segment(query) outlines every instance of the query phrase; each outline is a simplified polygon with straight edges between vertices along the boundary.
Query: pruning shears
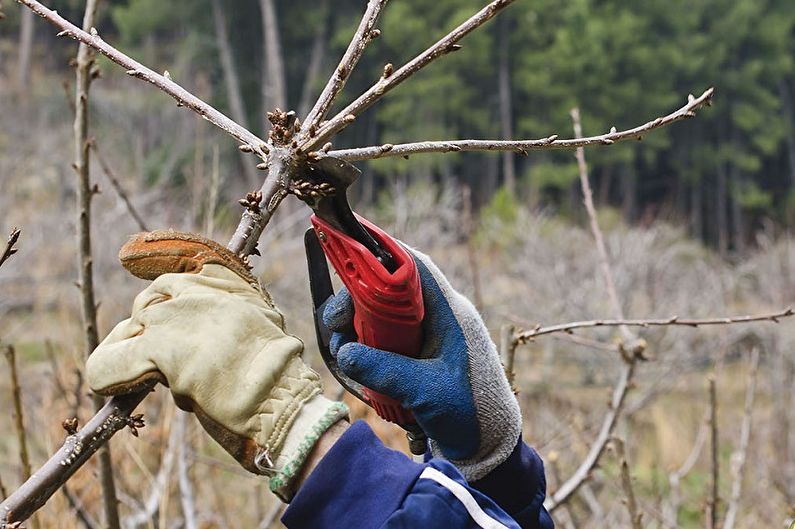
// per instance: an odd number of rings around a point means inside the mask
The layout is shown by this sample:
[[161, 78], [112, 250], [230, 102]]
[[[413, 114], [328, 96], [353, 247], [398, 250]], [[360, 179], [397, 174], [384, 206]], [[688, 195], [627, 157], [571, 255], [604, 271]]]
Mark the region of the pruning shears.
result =
[[334, 293], [327, 262], [327, 258], [354, 300], [354, 329], [359, 341], [369, 346], [413, 357], [418, 357], [423, 339], [422, 323], [424, 310], [419, 274], [415, 261], [409, 252], [387, 233], [352, 211], [347, 199], [347, 189], [362, 173], [350, 163], [331, 157], [324, 157], [307, 163], [305, 171], [291, 182], [291, 192], [313, 209], [311, 225], [304, 236], [313, 304], [313, 313], [320, 353], [329, 370], [344, 388], [373, 408], [381, 418], [397, 424], [406, 430], [411, 452], [416, 455], [425, 454], [426, 437], [410, 410], [404, 409], [398, 401], [359, 384], [341, 371], [329, 347], [331, 332], [323, 323], [323, 310]]

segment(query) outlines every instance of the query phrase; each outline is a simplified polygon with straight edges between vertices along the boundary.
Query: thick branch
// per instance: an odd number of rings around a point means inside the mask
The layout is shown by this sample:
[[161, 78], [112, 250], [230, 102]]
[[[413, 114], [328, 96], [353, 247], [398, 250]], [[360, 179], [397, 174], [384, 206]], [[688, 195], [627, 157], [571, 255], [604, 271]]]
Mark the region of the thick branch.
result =
[[516, 338], [521, 343], [526, 343], [539, 336], [561, 332], [569, 333], [576, 329], [585, 328], [615, 326], [637, 326], [641, 327], [662, 326], [679, 326], [696, 327], [710, 325], [722, 325], [766, 321], [777, 323], [780, 319], [792, 316], [795, 312], [792, 307], [772, 314], [753, 315], [713, 318], [695, 319], [682, 319], [676, 316], [665, 319], [612, 319], [594, 320], [573, 322], [549, 326], [537, 326], [531, 330], [519, 332]]
[[459, 49], [457, 42], [465, 36], [492, 18], [504, 8], [511, 4], [515, 0], [495, 0], [471, 17], [423, 52], [400, 68], [393, 72], [390, 65], [385, 68], [384, 75], [368, 90], [331, 119], [318, 131], [317, 135], [305, 140], [300, 147], [307, 152], [321, 146], [332, 136], [347, 126], [363, 111], [381, 98], [386, 93], [391, 90], [436, 59], [448, 53]]
[[605, 134], [595, 136], [560, 140], [556, 134], [545, 138], [529, 140], [475, 140], [471, 139], [459, 140], [417, 142], [402, 144], [376, 146], [328, 151], [328, 155], [349, 161], [366, 160], [395, 156], [405, 156], [424, 153], [444, 153], [468, 151], [513, 151], [524, 155], [531, 150], [570, 149], [598, 145], [611, 145], [618, 142], [633, 139], [637, 140], [647, 133], [675, 122], [695, 116], [695, 111], [704, 106], [710, 105], [714, 92], [714, 88], [710, 88], [697, 98], [690, 96], [687, 104], [666, 116], [660, 117], [633, 128], [621, 131], [612, 130]]
[[15, 246], [21, 234], [21, 230], [15, 227], [11, 231], [7, 240], [5, 248], [3, 252], [0, 256], [0, 267], [9, 258], [16, 253], [18, 250]]
[[344, 87], [346, 82], [362, 55], [366, 47], [380, 32], [374, 28], [383, 8], [389, 0], [370, 0], [360, 23], [348, 47], [339, 64], [325, 86], [314, 106], [304, 120], [304, 131], [314, 130], [325, 116]]

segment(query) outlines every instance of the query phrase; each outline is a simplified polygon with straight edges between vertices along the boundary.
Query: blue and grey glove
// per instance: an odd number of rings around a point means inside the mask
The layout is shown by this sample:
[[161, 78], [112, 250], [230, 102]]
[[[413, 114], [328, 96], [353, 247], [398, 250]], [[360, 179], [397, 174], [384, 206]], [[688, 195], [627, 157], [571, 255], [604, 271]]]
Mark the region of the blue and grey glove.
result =
[[502, 367], [496, 349], [480, 316], [471, 302], [452, 288], [448, 281], [427, 255], [411, 250], [419, 270], [425, 307], [423, 348], [419, 360], [366, 346], [357, 342], [352, 323], [353, 305], [348, 291], [343, 289], [330, 301], [324, 312], [324, 322], [333, 332], [330, 347], [340, 367], [348, 376], [370, 388], [399, 400], [405, 407], [413, 411], [418, 423], [429, 437], [432, 455], [452, 461], [469, 481], [479, 480], [507, 459], [517, 444], [521, 429], [521, 414]]

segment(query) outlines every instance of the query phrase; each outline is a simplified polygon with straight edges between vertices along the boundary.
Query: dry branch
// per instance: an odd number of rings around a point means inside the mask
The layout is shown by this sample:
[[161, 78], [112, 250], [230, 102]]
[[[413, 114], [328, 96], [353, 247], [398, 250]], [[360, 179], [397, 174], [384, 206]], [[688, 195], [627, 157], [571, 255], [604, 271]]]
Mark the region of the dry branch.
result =
[[336, 150], [329, 151], [327, 155], [350, 161], [368, 160], [392, 156], [406, 156], [423, 153], [444, 153], [468, 151], [513, 151], [524, 155], [531, 150], [568, 149], [597, 145], [611, 145], [618, 142], [633, 139], [637, 140], [647, 133], [675, 122], [695, 116], [695, 111], [710, 104], [714, 93], [714, 88], [710, 88], [697, 98], [691, 96], [683, 107], [665, 116], [657, 118], [642, 125], [630, 129], [619, 131], [612, 130], [604, 135], [560, 140], [557, 135], [531, 140], [476, 140], [472, 139], [458, 140], [416, 142], [403, 144], [389, 144], [368, 147]]
[[112, 187], [123, 202], [128, 212], [142, 231], [149, 231], [145, 222], [132, 203], [128, 195], [108, 163], [101, 154], [97, 146], [96, 140], [92, 139], [89, 143], [91, 149], [96, 157], [103, 172], [110, 182]]
[[11, 231], [8, 238], [5, 249], [0, 257], [0, 267], [8, 259], [19, 250], [15, 247], [21, 233], [21, 230], [15, 227]]
[[448, 53], [456, 51], [461, 48], [456, 44], [462, 38], [492, 18], [504, 8], [511, 4], [515, 0], [494, 0], [486, 6], [419, 55], [395, 71], [391, 71], [391, 65], [385, 68], [384, 75], [369, 89], [331, 119], [317, 131], [316, 135], [306, 139], [299, 147], [306, 152], [316, 149], [325, 143], [329, 138], [349, 125], [359, 114], [381, 98], [386, 93], [426, 66], [434, 60]]
[[8, 363], [9, 373], [12, 391], [12, 398], [14, 410], [15, 427], [18, 441], [19, 456], [22, 468], [23, 479], [28, 479], [32, 473], [27, 443], [26, 431], [24, 425], [24, 414], [21, 399], [21, 390], [17, 368], [15, 348], [11, 345], [5, 347], [5, 356]]
[[256, 154], [264, 159], [266, 154], [261, 147], [266, 142], [261, 139], [191, 93], [170, 79], [153, 71], [105, 42], [93, 28], [90, 33], [82, 30], [36, 0], [16, 0], [43, 18], [62, 30], [58, 35], [69, 37], [85, 44], [98, 51], [109, 59], [127, 70], [128, 75], [140, 79], [153, 85], [176, 100], [179, 105], [189, 108], [214, 125], [220, 128], [241, 142], [249, 145]]
[[344, 87], [347, 80], [364, 52], [367, 45], [381, 33], [374, 28], [383, 8], [389, 0], [370, 0], [360, 23], [343, 57], [321, 93], [314, 106], [304, 120], [304, 134], [311, 136], [325, 116]]
[[717, 396], [715, 375], [709, 377], [707, 382], [708, 390], [710, 438], [710, 474], [709, 489], [706, 508], [706, 525], [707, 529], [718, 529], [719, 485], [719, 450], [717, 406]]
[[619, 461], [620, 467], [621, 486], [625, 496], [625, 502], [631, 522], [632, 529], [642, 529], [642, 524], [641, 522], [642, 514], [639, 510], [633, 485], [625, 449], [624, 441], [618, 437], [614, 437], [612, 443]]
[[743, 417], [739, 445], [732, 458], [733, 482], [725, 519], [722, 529], [734, 529], [739, 509], [739, 504], [742, 493], [742, 486], [751, 434], [753, 412], [760, 356], [759, 350], [755, 348], [752, 352], [751, 365], [745, 397]]
[[641, 327], [664, 326], [683, 326], [696, 328], [700, 326], [733, 324], [766, 321], [777, 323], [781, 319], [793, 316], [795, 312], [792, 307], [777, 312], [767, 314], [695, 319], [685, 319], [674, 316], [668, 318], [652, 319], [607, 319], [580, 321], [548, 326], [538, 325], [530, 330], [522, 331], [517, 334], [517, 339], [521, 343], [526, 343], [539, 336], [560, 332], [569, 333], [576, 329], [585, 328], [616, 326], [636, 326]]
[[[633, 336], [622, 326], [625, 343], [619, 344], [618, 350], [624, 362], [623, 370], [614, 389], [609, 408], [604, 417], [599, 433], [591, 446], [587, 455], [573, 474], [545, 503], [546, 508], [550, 511], [569, 500], [572, 496], [589, 477], [594, 468], [596, 468], [622, 412], [628, 392], [631, 387], [637, 363], [643, 358], [645, 343]], [[584, 199], [592, 233], [599, 253], [599, 264], [618, 320], [623, 320], [623, 311], [615, 287], [615, 281], [592, 199], [583, 149], [579, 147], [577, 153], [580, 179], [584, 194]], [[575, 136], [581, 137], [581, 126], [578, 112], [572, 112]], [[522, 332], [514, 336], [517, 343], [523, 343]]]
[[[89, 103], [89, 92], [92, 79], [92, 70], [95, 66], [95, 54], [93, 49], [85, 43], [81, 42], [78, 48], [76, 63], [74, 138], [75, 159], [73, 167], [77, 177], [77, 234], [79, 283], [81, 299], [81, 312], [85, 341], [85, 355], [89, 354], [99, 345], [99, 337], [97, 321], [97, 306], [93, 278], [93, 261], [91, 235], [92, 211], [92, 200], [97, 188], [92, 187], [90, 176]], [[105, 523], [108, 529], [120, 529], [118, 507], [109, 445], [99, 449], [99, 472]], [[93, 30], [99, 0], [87, 0], [83, 20], [83, 30]], [[96, 395], [92, 398], [96, 412], [100, 410], [104, 404], [104, 398]]]

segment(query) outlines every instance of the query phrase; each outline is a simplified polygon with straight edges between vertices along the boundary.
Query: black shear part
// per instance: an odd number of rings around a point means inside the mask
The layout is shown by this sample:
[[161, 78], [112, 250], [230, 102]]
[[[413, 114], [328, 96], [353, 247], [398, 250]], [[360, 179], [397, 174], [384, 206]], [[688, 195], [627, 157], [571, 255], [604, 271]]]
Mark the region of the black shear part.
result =
[[330, 184], [330, 191], [319, 193], [303, 193], [296, 195], [312, 208], [316, 215], [334, 228], [357, 241], [367, 248], [389, 272], [393, 273], [396, 269], [394, 258], [357, 220], [350, 206], [347, 196], [347, 188], [358, 178], [361, 173], [354, 165], [328, 156], [317, 161], [308, 164], [305, 178], [310, 184], [319, 185], [325, 183]]
[[323, 360], [336, 380], [348, 391], [363, 402], [369, 405], [368, 401], [362, 393], [362, 385], [349, 377], [339, 368], [336, 358], [331, 354], [330, 347], [331, 332], [323, 322], [323, 313], [326, 305], [334, 294], [329, 270], [325, 255], [315, 232], [313, 228], [309, 228], [305, 233], [304, 239], [309, 273], [310, 289], [313, 306], [313, 315], [319, 350]]

